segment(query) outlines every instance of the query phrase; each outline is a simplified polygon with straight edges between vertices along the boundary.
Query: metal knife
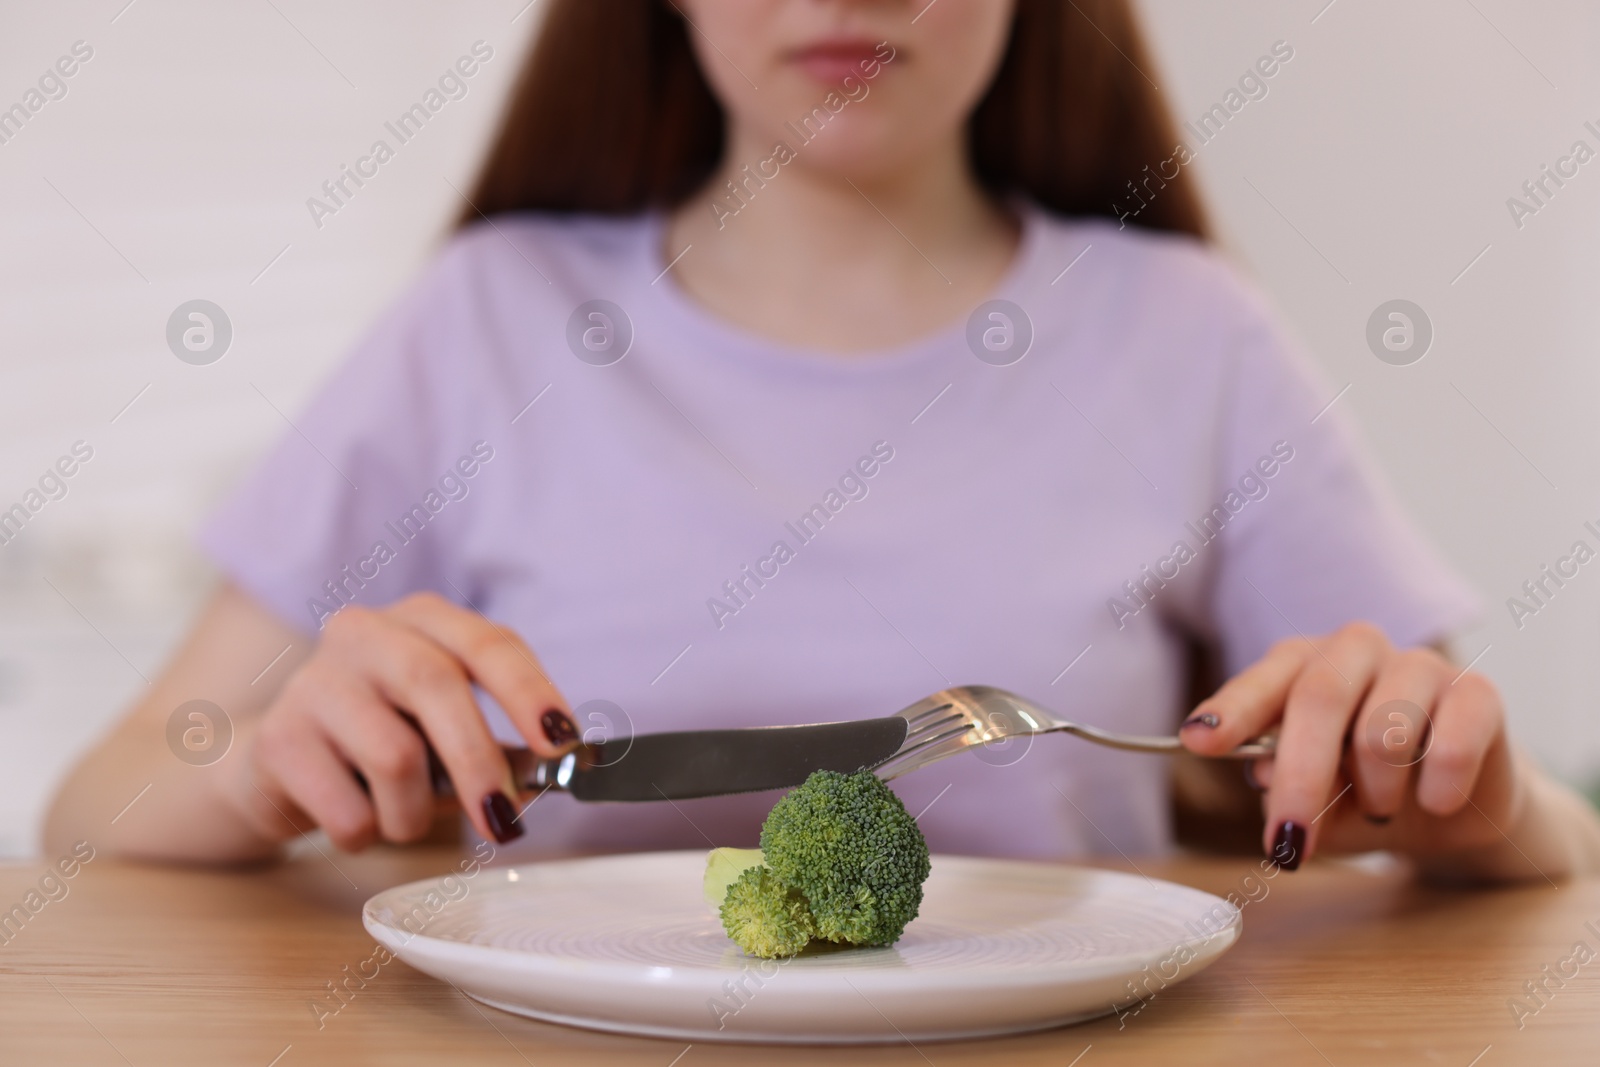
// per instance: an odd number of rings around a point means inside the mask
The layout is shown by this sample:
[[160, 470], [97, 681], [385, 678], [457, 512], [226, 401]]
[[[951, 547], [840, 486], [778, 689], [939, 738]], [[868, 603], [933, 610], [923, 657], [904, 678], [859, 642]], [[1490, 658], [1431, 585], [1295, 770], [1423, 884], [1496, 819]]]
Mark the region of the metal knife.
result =
[[[908, 733], [907, 719], [894, 717], [810, 725], [741, 728], [644, 734], [583, 745], [559, 758], [547, 761], [526, 748], [506, 747], [505, 752], [518, 784], [529, 791], [561, 790], [583, 801], [654, 801], [751, 792], [798, 786], [816, 769], [849, 773], [877, 766], [898, 752]], [[452, 795], [451, 785], [431, 752], [434, 789], [441, 795]]]

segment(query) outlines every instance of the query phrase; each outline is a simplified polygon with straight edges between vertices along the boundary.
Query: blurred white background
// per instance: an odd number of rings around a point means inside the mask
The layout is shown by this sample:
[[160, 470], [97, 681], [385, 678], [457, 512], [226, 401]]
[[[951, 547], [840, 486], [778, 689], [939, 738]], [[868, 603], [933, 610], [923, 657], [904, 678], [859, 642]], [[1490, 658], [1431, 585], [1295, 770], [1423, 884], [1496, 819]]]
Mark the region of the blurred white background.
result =
[[[187, 539], [201, 516], [274, 439], [358, 334], [435, 247], [466, 186], [540, 13], [528, 0], [332, 4], [301, 0], [101, 0], [43, 5], [8, 0], [0, 5], [0, 109], [15, 103], [78, 40], [94, 53], [0, 152], [0, 509], [14, 504], [77, 439], [95, 455], [0, 554], [0, 855], [30, 853], [46, 793], [72, 757], [154, 677], [210, 581]], [[1600, 8], [1576, 0], [1142, 0], [1161, 66], [1149, 72], [1180, 120], [1197, 120], [1281, 39], [1295, 55], [1201, 152], [1196, 165], [1232, 256], [1262, 283], [1326, 369], [1330, 398], [1353, 411], [1410, 510], [1484, 595], [1488, 615], [1458, 646], [1504, 688], [1519, 736], [1558, 774], [1585, 785], [1600, 771], [1600, 566], [1585, 569], [1519, 631], [1504, 602], [1570, 546], [1600, 514], [1599, 364], [1590, 355], [1600, 315], [1600, 160], [1588, 164], [1518, 229], [1505, 202], [1581, 138], [1600, 151], [1600, 70]], [[480, 38], [495, 50], [462, 99], [451, 103], [335, 216], [316, 228], [305, 203]], [[1403, 368], [1378, 361], [1364, 340], [1368, 315], [1390, 298], [1415, 300], [1431, 318], [1437, 336], [1425, 359]], [[227, 356], [209, 367], [179, 363], [164, 342], [168, 314], [195, 297], [222, 305], [235, 329]]]

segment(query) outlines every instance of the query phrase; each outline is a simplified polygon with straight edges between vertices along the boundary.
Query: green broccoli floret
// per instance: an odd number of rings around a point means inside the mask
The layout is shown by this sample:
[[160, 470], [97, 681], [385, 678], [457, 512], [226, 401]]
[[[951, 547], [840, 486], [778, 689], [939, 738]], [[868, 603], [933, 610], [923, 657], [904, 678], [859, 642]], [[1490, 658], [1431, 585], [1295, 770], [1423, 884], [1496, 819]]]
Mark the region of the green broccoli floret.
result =
[[718, 848], [710, 853], [704, 878], [705, 898], [718, 908], [726, 933], [748, 954], [769, 958], [795, 956], [814, 938], [861, 946], [882, 946], [894, 943], [917, 913], [930, 867], [928, 848], [917, 824], [898, 797], [874, 774], [818, 771], [778, 802], [763, 824], [759, 849]]
[[750, 955], [766, 958], [788, 957], [799, 953], [816, 934], [816, 927], [805, 899], [797, 891], [780, 883], [765, 866], [745, 868], [729, 887], [719, 912], [725, 929], [731, 939]]
[[818, 937], [867, 947], [893, 944], [917, 913], [931, 862], [924, 836], [900, 799], [875, 774], [818, 771], [776, 804], [764, 823], [759, 839], [764, 861], [778, 882], [797, 890], [809, 905]]

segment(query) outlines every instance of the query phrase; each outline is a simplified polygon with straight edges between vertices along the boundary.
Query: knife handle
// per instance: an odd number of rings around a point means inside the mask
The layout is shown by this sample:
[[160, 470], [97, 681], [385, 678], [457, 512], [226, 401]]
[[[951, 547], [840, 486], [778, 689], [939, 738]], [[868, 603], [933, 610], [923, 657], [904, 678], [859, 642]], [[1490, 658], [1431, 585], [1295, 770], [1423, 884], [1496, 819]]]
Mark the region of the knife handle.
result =
[[[564, 791], [569, 789], [572, 777], [579, 764], [579, 753], [575, 750], [555, 759], [543, 760], [529, 749], [515, 746], [502, 746], [502, 752], [511, 768], [513, 777], [520, 789], [530, 791], [553, 789]], [[436, 797], [444, 799], [457, 798], [453, 783], [431, 742], [424, 735], [429, 780], [432, 791]], [[370, 786], [360, 770], [352, 770], [353, 775], [362, 791], [370, 796]]]
[[[520, 786], [526, 789], [542, 791], [547, 790], [569, 791], [574, 774], [582, 761], [580, 754], [588, 745], [553, 759], [540, 759], [526, 749], [508, 750], [508, 757], [511, 761], [514, 775]], [[531, 760], [519, 757], [532, 756]]]
[[[516, 746], [502, 746], [501, 750], [511, 769], [512, 776], [520, 791], [539, 792], [548, 790], [569, 791], [573, 775], [581, 764], [583, 754], [593, 746], [581, 745], [576, 749], [554, 759], [543, 759], [528, 748]], [[452, 782], [429, 744], [428, 750], [431, 785], [436, 796], [443, 798], [456, 797]]]

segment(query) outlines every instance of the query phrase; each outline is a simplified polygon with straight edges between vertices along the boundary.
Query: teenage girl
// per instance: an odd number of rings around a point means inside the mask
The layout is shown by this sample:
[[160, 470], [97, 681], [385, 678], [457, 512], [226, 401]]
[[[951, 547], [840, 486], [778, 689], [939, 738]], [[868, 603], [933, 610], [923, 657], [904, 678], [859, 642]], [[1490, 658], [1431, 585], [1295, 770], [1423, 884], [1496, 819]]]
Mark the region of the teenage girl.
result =
[[[1160, 852], [1181, 826], [1219, 840], [1238, 828], [1289, 869], [1313, 854], [1388, 848], [1438, 875], [1486, 879], [1551, 878], [1600, 867], [1600, 826], [1591, 810], [1515, 750], [1495, 687], [1435, 650], [1476, 611], [1475, 600], [1408, 525], [1318, 379], [1255, 292], [1217, 256], [1127, 0], [548, 0], [544, 25], [454, 237], [200, 534], [224, 581], [170, 665], [125, 719], [76, 766], [53, 803], [45, 836], [133, 855], [195, 861], [262, 859], [314, 827], [343, 849], [418, 839], [437, 816], [426, 738], [477, 834], [540, 852], [751, 844], [772, 796], [610, 806], [519, 793], [499, 743], [556, 756], [586, 735], [882, 716], [952, 683], [998, 684], [1087, 722], [1138, 734], [1177, 730], [1193, 753], [1218, 753], [1271, 730], [1279, 747], [1245, 779], [1231, 763], [1174, 775], [1170, 761], [1050, 736], [945, 762], [896, 782], [936, 851], [1039, 856]], [[196, 699], [223, 709], [232, 738], [219, 760], [175, 758], [174, 710]], [[1226, 682], [1194, 705], [1195, 664], [1214, 663]]]

